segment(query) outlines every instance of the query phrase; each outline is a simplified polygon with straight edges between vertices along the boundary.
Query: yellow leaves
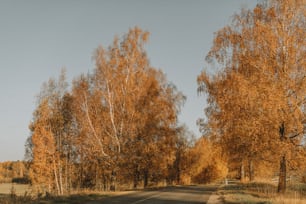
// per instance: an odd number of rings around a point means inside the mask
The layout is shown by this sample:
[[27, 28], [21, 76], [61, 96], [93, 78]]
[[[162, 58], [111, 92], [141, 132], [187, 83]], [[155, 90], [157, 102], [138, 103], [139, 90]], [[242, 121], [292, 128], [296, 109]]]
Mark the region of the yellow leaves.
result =
[[[73, 87], [70, 93], [55, 81], [47, 84], [35, 113], [34, 120], [30, 126], [32, 132], [33, 150], [33, 175], [40, 175], [48, 164], [52, 166], [48, 173], [49, 180], [39, 180], [44, 183], [48, 183], [51, 178], [52, 187], [57, 189], [58, 193], [63, 193], [63, 180], [72, 180], [79, 185], [86, 185], [83, 180], [87, 175], [91, 186], [97, 183], [97, 179], [102, 179], [102, 172], [106, 174], [103, 178], [105, 183], [109, 182], [106, 178], [115, 174], [127, 181], [136, 181], [140, 178], [132, 178], [137, 174], [147, 172], [142, 176], [148, 178], [155, 177], [155, 179], [166, 178], [168, 169], [172, 164], [175, 158], [175, 142], [177, 138], [177, 116], [185, 98], [174, 85], [168, 82], [163, 72], [150, 67], [144, 46], [148, 39], [149, 34], [136, 27], [130, 30], [122, 39], [115, 38], [113, 44], [106, 49], [101, 46], [97, 48], [94, 57], [97, 66], [92, 74], [82, 75], [73, 81]], [[63, 171], [75, 171], [83, 178], [74, 178], [63, 175]], [[92, 163], [96, 165], [94, 173]], [[54, 94], [57, 90], [60, 94]], [[129, 175], [126, 179], [124, 175]]]
[[[301, 134], [293, 141], [289, 136], [305, 131], [301, 128], [305, 125], [305, 102], [306, 89], [302, 89], [306, 82], [305, 78], [306, 72], [305, 59], [305, 45], [304, 41], [306, 33], [305, 14], [305, 4], [297, 1], [272, 1], [267, 4], [260, 4], [251, 11], [242, 11], [240, 15], [235, 16], [233, 24], [222, 29], [215, 35], [214, 44], [207, 56], [207, 61], [211, 67], [215, 66], [214, 62], [218, 62], [218, 71], [212, 78], [204, 70], [198, 77], [198, 91], [209, 94], [208, 99], [209, 107], [207, 108], [208, 126], [212, 138], [220, 138], [225, 151], [232, 155], [237, 155], [240, 159], [247, 158], [257, 159], [268, 153], [275, 155], [296, 150], [293, 144], [301, 144]], [[286, 141], [280, 141], [280, 124], [284, 124]]]
[[142, 40], [145, 42], [147, 42], [149, 38], [150, 33], [148, 32], [144, 32], [142, 35]]
[[220, 148], [211, 142], [206, 138], [203, 137], [198, 140], [193, 148], [189, 150], [190, 152], [191, 166], [190, 164], [189, 174], [192, 180], [196, 183], [205, 183], [213, 181], [218, 179], [225, 178], [228, 170], [226, 165], [226, 161], [224, 157], [222, 157], [221, 150]]
[[259, 5], [258, 5], [254, 8], [253, 12], [255, 15], [261, 17], [263, 14], [263, 10], [261, 6]]
[[[50, 123], [50, 114], [51, 112], [49, 108], [48, 101], [44, 100], [38, 109], [36, 114], [38, 118], [36, 120], [33, 124], [33, 130], [32, 141], [33, 147], [32, 151], [33, 157], [33, 164], [31, 168], [33, 172], [32, 182], [35, 184], [40, 183], [46, 183], [48, 179], [52, 178], [52, 170], [49, 166], [56, 151], [55, 146], [54, 136], [51, 130]], [[48, 181], [49, 185], [51, 183]]]

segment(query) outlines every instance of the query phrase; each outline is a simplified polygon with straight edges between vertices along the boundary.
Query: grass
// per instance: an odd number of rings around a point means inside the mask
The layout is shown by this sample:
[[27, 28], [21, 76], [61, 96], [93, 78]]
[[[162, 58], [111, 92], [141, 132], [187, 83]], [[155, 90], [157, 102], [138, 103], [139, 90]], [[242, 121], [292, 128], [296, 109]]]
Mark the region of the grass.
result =
[[10, 195], [2, 196], [0, 199], [0, 203], [3, 204], [82, 204], [87, 202], [100, 200], [106, 197], [112, 195], [104, 194], [100, 194], [96, 193], [98, 194], [78, 194], [63, 196], [57, 196], [39, 197], [27, 194], [19, 196], [14, 196]]
[[[280, 204], [306, 204], [306, 184], [301, 184], [289, 185], [286, 195], [281, 195], [277, 194], [275, 184], [261, 182], [253, 183], [236, 183], [222, 186], [218, 191], [225, 204], [258, 204], [263, 203]], [[97, 192], [93, 191], [77, 192], [68, 196], [50, 196], [43, 197], [40, 195], [33, 195], [30, 186], [18, 184], [0, 184], [0, 203], [3, 204], [81, 204], [93, 201], [99, 201], [106, 197], [122, 194], [127, 192]]]
[[61, 196], [57, 196], [47, 195], [45, 196], [41, 194], [34, 193], [29, 185], [25, 185], [8, 183], [0, 184], [0, 204], [81, 204], [93, 201], [97, 201], [101, 200], [106, 197], [111, 196], [119, 195], [125, 193], [129, 192], [100, 192], [92, 191], [76, 192], [70, 195]]
[[32, 203], [47, 204], [82, 204], [87, 202], [100, 200], [109, 195], [103, 194], [76, 194], [74, 195], [66, 196], [52, 197], [40, 199], [35, 199], [37, 200], [32, 201]]
[[23, 195], [27, 192], [30, 192], [31, 190], [30, 186], [25, 184], [21, 184], [5, 183], [1, 183], [0, 186], [0, 195], [7, 194], [11, 194], [13, 190], [16, 195]]
[[222, 197], [224, 203], [229, 204], [248, 203], [246, 204], [260, 203], [283, 204], [306, 204], [306, 184], [301, 184], [289, 185], [286, 195], [281, 195], [277, 193], [277, 188], [275, 184], [265, 183], [259, 183], [253, 182], [255, 183], [239, 183], [222, 186], [217, 193]]
[[246, 186], [242, 184], [232, 184], [224, 186], [217, 192], [221, 195], [224, 203], [229, 204], [248, 203], [246, 204], [265, 203], [271, 203], [270, 200], [263, 196], [260, 196], [252, 192], [250, 192]]

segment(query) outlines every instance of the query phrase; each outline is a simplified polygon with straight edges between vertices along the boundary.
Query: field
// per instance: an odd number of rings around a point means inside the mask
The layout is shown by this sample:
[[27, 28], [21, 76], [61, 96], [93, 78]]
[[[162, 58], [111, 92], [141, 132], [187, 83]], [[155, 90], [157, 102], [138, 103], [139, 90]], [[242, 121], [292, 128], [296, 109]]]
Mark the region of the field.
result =
[[16, 204], [27, 203], [27, 201], [31, 201], [32, 200], [32, 196], [30, 195], [31, 191], [31, 190], [29, 185], [22, 184], [4, 183], [0, 183], [0, 203], [3, 204], [9, 204], [13, 203]]
[[0, 186], [0, 194], [1, 196], [11, 194], [13, 193], [19, 196], [22, 195], [24, 195], [26, 192], [29, 193], [31, 192], [31, 189], [29, 185], [23, 184], [4, 183], [1, 183]]

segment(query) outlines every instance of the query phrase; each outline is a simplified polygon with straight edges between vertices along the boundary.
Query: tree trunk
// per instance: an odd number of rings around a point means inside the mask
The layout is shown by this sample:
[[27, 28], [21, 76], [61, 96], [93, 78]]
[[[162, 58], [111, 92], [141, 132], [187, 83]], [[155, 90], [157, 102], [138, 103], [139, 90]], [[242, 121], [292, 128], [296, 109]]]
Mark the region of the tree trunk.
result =
[[98, 176], [98, 165], [96, 162], [95, 167], [95, 179], [94, 183], [95, 185], [94, 189], [97, 190], [99, 190], [99, 183], [98, 179], [99, 181]]
[[60, 159], [59, 158], [58, 166], [59, 170], [58, 168], [59, 176], [59, 185], [60, 195], [63, 195], [63, 178], [62, 171], [62, 167]]
[[115, 170], [112, 170], [110, 182], [111, 182], [110, 189], [112, 191], [116, 191], [116, 174]]
[[68, 183], [68, 179], [69, 181], [68, 177], [69, 171], [68, 161], [68, 157], [66, 153], [65, 162], [65, 183], [64, 187], [65, 185], [64, 189], [66, 193], [69, 192]]
[[104, 171], [103, 172], [103, 190], [106, 191], [107, 189], [107, 178]]
[[[284, 152], [283, 155], [281, 158], [280, 163], [279, 178], [278, 189], [278, 193], [285, 193], [286, 189], [286, 157]], [[285, 136], [285, 125], [283, 121], [279, 129], [280, 136], [280, 140], [283, 141], [286, 139]]]
[[181, 178], [180, 180], [181, 176], [180, 168], [177, 168], [177, 172], [176, 177], [177, 184], [180, 184], [181, 182]]
[[57, 169], [56, 166], [56, 164], [54, 158], [53, 159], [53, 165], [54, 175], [56, 188], [57, 190], [57, 194], [60, 195], [60, 189], [58, 181], [58, 177], [56, 169]]
[[134, 173], [133, 177], [134, 175], [133, 188], [136, 189], [138, 187], [139, 173], [138, 167], [135, 167]]
[[249, 160], [249, 180], [251, 183], [254, 179], [254, 174], [253, 176], [254, 172], [253, 168], [253, 164], [252, 160]]
[[244, 182], [245, 178], [245, 171], [243, 161], [240, 168], [240, 181], [243, 182]]
[[149, 174], [148, 170], [144, 170], [144, 187], [145, 189], [148, 185], [148, 174]]
[[285, 155], [283, 155], [280, 162], [280, 167], [279, 178], [278, 189], [278, 193], [285, 193], [286, 191], [286, 159]]
[[177, 184], [180, 184], [181, 180], [180, 182], [181, 172], [180, 166], [181, 158], [181, 154], [179, 149], [176, 155], [175, 169], [176, 171], [176, 180]]

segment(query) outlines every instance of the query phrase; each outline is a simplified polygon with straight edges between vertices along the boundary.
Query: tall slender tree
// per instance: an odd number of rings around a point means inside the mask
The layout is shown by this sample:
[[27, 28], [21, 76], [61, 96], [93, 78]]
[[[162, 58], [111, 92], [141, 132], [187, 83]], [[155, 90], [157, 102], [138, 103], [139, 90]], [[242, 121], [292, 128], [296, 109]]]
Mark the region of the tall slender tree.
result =
[[[49, 180], [53, 180], [49, 184], [49, 191], [54, 189], [55, 187], [57, 194], [62, 194], [68, 189], [64, 188], [68, 187], [67, 180], [64, 176], [64, 171], [66, 171], [66, 175], [68, 175], [68, 151], [69, 143], [68, 138], [69, 138], [71, 111], [69, 103], [69, 94], [67, 94], [67, 84], [65, 78], [65, 71], [63, 70], [58, 80], [51, 79], [43, 85], [42, 89], [38, 98], [38, 106], [34, 114], [33, 120], [30, 125], [31, 134], [30, 138], [32, 151], [32, 168], [33, 172], [32, 176], [34, 181], [41, 176], [38, 172], [45, 173], [39, 169], [47, 168], [52, 169], [52, 175], [45, 174], [45, 177]], [[64, 186], [64, 180], [66, 181], [66, 185]], [[38, 179], [36, 183], [40, 183]], [[37, 165], [41, 163], [39, 167]]]

